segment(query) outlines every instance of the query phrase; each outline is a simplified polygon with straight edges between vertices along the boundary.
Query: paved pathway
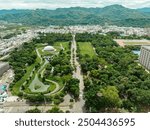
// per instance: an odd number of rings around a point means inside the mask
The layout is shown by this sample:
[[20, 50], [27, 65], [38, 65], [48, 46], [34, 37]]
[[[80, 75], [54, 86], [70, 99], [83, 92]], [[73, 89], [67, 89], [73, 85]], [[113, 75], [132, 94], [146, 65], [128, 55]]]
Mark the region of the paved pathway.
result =
[[60, 92], [60, 87], [58, 83], [54, 81], [46, 79], [46, 81], [50, 82], [51, 83], [55, 84], [56, 87], [55, 90], [47, 94], [45, 94], [46, 96], [54, 94], [58, 92], [59, 90]]
[[[2, 110], [3, 109], [5, 113], [23, 113], [27, 111], [28, 110], [33, 109], [35, 108], [35, 104], [29, 104], [24, 101], [23, 102], [19, 101], [20, 102], [7, 102], [4, 104], [0, 106], [1, 108], [2, 106]], [[38, 109], [39, 109], [43, 112], [45, 112], [53, 107], [55, 106], [51, 104], [45, 104], [47, 105], [43, 104], [39, 104]], [[62, 105], [58, 106], [61, 107], [59, 108], [65, 112], [66, 110], [70, 110], [70, 107], [67, 105]]]
[[37, 48], [36, 47], [36, 52], [41, 61], [40, 60], [40, 64], [42, 64], [43, 60]]
[[84, 112], [84, 108], [83, 110], [85, 102], [83, 98], [84, 87], [84, 83], [83, 76], [81, 71], [81, 67], [78, 61], [77, 60], [77, 55], [76, 50], [77, 52], [77, 47], [75, 39], [75, 35], [73, 33], [72, 37], [73, 37], [71, 48], [71, 54], [72, 52], [71, 57], [71, 64], [73, 65], [74, 62], [76, 68], [74, 72], [73, 73], [73, 77], [79, 79], [80, 83], [79, 84], [80, 92], [79, 101], [75, 102], [74, 106], [73, 104], [73, 110], [72, 108], [71, 112], [81, 113]]

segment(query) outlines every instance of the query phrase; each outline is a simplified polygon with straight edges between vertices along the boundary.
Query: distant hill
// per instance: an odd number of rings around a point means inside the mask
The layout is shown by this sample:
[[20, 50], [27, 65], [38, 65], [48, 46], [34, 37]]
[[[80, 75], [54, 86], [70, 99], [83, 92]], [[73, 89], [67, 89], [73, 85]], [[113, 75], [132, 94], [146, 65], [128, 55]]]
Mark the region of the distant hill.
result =
[[146, 7], [148, 8], [144, 8], [136, 9], [141, 12], [150, 13], [150, 8]]
[[27, 25], [42, 25], [46, 26], [51, 25], [78, 25], [76, 24], [86, 25], [88, 24], [93, 25], [97, 24], [101, 25], [105, 25], [105, 23], [107, 23], [113, 25], [125, 26], [144, 27], [150, 27], [150, 13], [146, 13], [148, 12], [143, 10], [145, 9], [132, 9], [126, 8], [120, 5], [112, 5], [102, 8], [83, 8], [79, 7], [65, 8], [61, 8], [54, 10], [36, 9], [38, 10], [0, 10], [0, 20], [7, 21], [7, 22], [20, 23]]

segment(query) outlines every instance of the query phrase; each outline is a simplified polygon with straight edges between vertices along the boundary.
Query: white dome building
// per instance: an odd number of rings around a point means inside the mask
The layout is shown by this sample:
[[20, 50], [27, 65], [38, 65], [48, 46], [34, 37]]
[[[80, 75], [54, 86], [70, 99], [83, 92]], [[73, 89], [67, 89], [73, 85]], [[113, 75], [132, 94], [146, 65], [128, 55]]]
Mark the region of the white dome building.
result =
[[56, 51], [54, 47], [50, 46], [46, 46], [43, 50], [46, 51]]

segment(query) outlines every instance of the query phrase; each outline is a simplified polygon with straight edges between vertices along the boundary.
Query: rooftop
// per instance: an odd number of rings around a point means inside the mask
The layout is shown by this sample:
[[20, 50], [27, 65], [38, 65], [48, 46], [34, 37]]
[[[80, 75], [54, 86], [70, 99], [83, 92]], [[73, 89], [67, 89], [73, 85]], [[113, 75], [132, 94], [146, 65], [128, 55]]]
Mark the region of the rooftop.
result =
[[141, 46], [143, 47], [149, 50], [150, 50], [150, 46]]
[[6, 91], [7, 86], [5, 85], [0, 85], [0, 94], [1, 94]]
[[46, 46], [44, 49], [44, 51], [54, 51], [56, 49], [54, 47], [50, 46]]

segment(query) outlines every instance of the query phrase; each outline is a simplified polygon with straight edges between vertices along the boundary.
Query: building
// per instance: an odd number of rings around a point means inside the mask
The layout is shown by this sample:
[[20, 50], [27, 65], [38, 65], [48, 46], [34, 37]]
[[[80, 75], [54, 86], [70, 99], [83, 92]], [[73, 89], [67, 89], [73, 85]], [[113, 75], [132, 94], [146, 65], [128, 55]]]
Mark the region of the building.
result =
[[3, 74], [4, 73], [10, 68], [9, 63], [5, 62], [0, 62], [0, 78]]
[[5, 91], [6, 93], [7, 87], [6, 85], [0, 85], [0, 95], [2, 95]]
[[0, 102], [6, 101], [4, 100], [6, 99], [8, 95], [7, 94], [7, 86], [2, 84], [0, 84]]
[[55, 51], [55, 48], [51, 46], [47, 46], [42, 50], [47, 51]]
[[150, 70], [150, 46], [142, 46], [141, 49], [139, 61], [146, 69]]

